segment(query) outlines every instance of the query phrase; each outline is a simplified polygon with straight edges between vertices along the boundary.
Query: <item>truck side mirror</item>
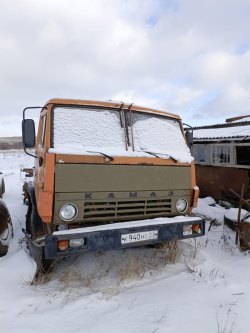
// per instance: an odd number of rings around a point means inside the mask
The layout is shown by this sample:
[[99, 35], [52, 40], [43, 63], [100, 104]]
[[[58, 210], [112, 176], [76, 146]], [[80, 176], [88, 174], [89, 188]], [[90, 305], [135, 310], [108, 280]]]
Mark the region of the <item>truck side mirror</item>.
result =
[[189, 148], [193, 145], [193, 131], [191, 130], [186, 130], [185, 135], [187, 144]]
[[35, 145], [35, 127], [34, 120], [32, 119], [24, 119], [22, 122], [22, 136], [23, 144], [24, 148], [33, 148]]

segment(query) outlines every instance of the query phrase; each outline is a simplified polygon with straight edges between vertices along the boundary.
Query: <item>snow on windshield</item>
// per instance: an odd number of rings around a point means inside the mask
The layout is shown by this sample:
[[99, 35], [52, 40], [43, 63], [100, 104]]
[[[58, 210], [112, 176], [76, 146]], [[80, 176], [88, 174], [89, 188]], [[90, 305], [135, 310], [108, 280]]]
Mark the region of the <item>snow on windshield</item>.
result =
[[137, 122], [135, 117], [133, 127], [135, 150], [141, 150], [148, 151], [153, 153], [157, 153], [166, 154], [172, 157], [180, 162], [189, 163], [192, 161], [190, 151], [185, 142], [178, 122], [161, 117], [140, 116]]
[[114, 111], [103, 110], [72, 108], [56, 108], [54, 111], [54, 148], [66, 147], [79, 147], [80, 144], [83, 147], [102, 147], [106, 148], [108, 147], [125, 149], [124, 129], [121, 127], [120, 122], [119, 113]]
[[[153, 157], [144, 151], [153, 153], [162, 158], [167, 158], [172, 157], [179, 162], [190, 163], [192, 159], [190, 151], [186, 145], [178, 121], [174, 120], [135, 112], [132, 115], [132, 119], [128, 120], [129, 126], [128, 131], [130, 144], [134, 139], [134, 153], [132, 150], [132, 144], [126, 152], [125, 129], [121, 126], [120, 115], [118, 111], [106, 110], [102, 109], [70, 108], [58, 107], [54, 109], [54, 147], [50, 151], [56, 153], [65, 153], [86, 154], [94, 151], [109, 154], [115, 156], [142, 156]], [[131, 120], [133, 124], [131, 127]]]

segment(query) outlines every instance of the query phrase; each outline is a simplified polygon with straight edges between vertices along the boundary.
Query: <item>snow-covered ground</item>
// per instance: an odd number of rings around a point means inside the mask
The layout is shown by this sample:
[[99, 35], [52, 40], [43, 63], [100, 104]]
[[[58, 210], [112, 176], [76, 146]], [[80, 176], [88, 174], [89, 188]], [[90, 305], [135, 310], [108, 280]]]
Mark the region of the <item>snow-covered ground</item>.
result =
[[217, 206], [211, 208], [211, 199], [199, 200], [198, 214], [205, 214], [211, 219], [215, 218], [222, 224], [218, 226], [213, 225], [207, 234], [196, 241], [192, 240], [179, 243], [177, 250], [169, 247], [159, 249], [151, 248], [136, 249], [124, 251], [110, 251], [103, 253], [88, 253], [78, 257], [59, 262], [47, 282], [30, 286], [36, 267], [26, 248], [21, 229], [24, 225], [26, 209], [22, 202], [22, 179], [19, 168], [32, 166], [33, 160], [21, 152], [0, 152], [0, 170], [4, 172], [6, 185], [6, 193], [4, 198], [9, 208], [13, 220], [15, 236], [6, 257], [0, 258], [0, 332], [36, 333], [43, 332], [127, 332], [164, 333], [169, 332], [206, 333], [249, 332], [248, 314], [250, 305], [250, 252], [240, 252], [234, 243], [235, 233], [221, 223], [226, 210]]

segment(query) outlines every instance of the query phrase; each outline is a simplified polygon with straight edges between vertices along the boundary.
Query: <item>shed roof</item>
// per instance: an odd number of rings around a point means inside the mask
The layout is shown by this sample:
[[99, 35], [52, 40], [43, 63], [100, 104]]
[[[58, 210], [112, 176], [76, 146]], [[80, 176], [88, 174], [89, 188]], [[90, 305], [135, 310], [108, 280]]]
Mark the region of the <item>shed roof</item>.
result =
[[226, 141], [239, 141], [250, 140], [250, 121], [241, 121], [243, 122], [238, 122], [218, 124], [206, 126], [193, 127], [194, 133], [194, 142], [209, 141], [219, 141], [217, 140]]

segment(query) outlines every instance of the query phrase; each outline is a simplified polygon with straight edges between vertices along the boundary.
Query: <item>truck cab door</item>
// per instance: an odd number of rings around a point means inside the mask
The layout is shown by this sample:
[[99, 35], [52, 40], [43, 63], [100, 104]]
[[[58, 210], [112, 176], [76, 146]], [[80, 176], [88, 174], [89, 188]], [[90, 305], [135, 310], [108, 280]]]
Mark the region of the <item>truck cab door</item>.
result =
[[41, 114], [39, 122], [37, 138], [36, 147], [36, 157], [37, 155], [36, 163], [34, 181], [35, 189], [36, 193], [40, 190], [42, 190], [44, 185], [44, 169], [45, 161], [46, 155], [45, 157], [46, 149], [46, 137], [47, 117], [47, 112], [43, 111]]

